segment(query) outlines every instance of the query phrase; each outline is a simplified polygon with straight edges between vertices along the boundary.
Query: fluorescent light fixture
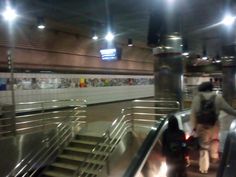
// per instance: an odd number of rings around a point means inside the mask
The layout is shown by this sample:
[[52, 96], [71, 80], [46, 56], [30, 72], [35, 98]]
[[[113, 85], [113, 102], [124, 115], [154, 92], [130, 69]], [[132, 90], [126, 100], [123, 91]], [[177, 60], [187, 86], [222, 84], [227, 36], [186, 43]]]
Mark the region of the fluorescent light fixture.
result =
[[183, 56], [188, 56], [190, 54], [187, 52], [182, 53]]
[[94, 40], [98, 40], [98, 36], [96, 34], [91, 38]]
[[180, 36], [172, 35], [171, 36], [170, 34], [169, 39], [174, 40], [180, 40], [182, 38]]
[[233, 24], [235, 20], [235, 17], [230, 15], [226, 15], [222, 21], [223, 24], [227, 26], [229, 26]]
[[5, 21], [9, 21], [10, 22], [16, 19], [17, 17], [18, 16], [16, 11], [9, 6], [7, 6], [5, 10], [2, 14], [3, 17]]
[[45, 25], [38, 25], [38, 28], [41, 29], [45, 29]]
[[115, 38], [114, 37], [113, 33], [110, 32], [109, 31], [105, 37], [105, 38], [107, 41], [111, 41]]
[[37, 27], [40, 29], [45, 29], [46, 26], [45, 25], [44, 18], [42, 17], [38, 17], [37, 20], [37, 24], [38, 22]]

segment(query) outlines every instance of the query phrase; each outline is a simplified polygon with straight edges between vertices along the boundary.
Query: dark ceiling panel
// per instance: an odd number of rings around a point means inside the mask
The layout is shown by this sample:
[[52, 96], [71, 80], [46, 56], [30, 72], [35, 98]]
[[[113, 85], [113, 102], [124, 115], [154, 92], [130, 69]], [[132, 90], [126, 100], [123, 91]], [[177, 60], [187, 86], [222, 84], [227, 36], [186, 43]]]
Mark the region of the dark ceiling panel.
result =
[[[127, 0], [123, 1], [119, 0], [16, 0], [16, 3], [22, 14], [26, 16], [44, 16], [65, 24], [71, 24], [75, 26], [80, 26], [82, 25], [90, 27], [93, 29], [98, 29], [105, 32], [108, 21], [111, 18], [113, 28], [116, 33], [124, 36], [125, 37], [131, 37], [135, 40], [146, 42], [150, 12], [150, 8], [160, 10], [164, 7], [152, 3], [158, 0]], [[212, 49], [213, 48], [219, 49], [222, 27], [218, 25], [213, 27], [211, 26], [220, 21], [224, 13], [226, 0], [175, 0], [176, 5], [179, 9], [182, 15], [182, 28], [184, 36], [188, 38], [190, 49], [200, 52], [201, 50], [203, 42], [207, 43], [207, 48], [209, 48], [210, 53], [214, 53]], [[110, 17], [108, 18], [107, 15], [106, 2], [110, 3], [109, 4]], [[0, 1], [0, 7], [3, 8], [2, 1]]]

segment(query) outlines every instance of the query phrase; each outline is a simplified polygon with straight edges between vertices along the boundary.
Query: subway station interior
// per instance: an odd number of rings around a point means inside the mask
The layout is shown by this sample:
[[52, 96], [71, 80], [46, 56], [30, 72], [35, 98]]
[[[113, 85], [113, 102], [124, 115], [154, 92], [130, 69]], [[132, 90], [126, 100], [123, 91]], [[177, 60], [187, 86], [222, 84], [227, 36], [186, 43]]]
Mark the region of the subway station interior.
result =
[[[0, 177], [169, 177], [166, 172], [170, 169], [162, 152], [162, 136], [168, 125], [168, 117], [173, 114], [177, 119], [179, 128], [185, 132], [186, 137], [191, 135], [193, 131], [191, 124], [191, 107], [194, 96], [199, 95], [198, 88], [202, 82], [211, 82], [215, 94], [224, 98], [232, 108], [236, 108], [236, 29], [236, 0], [228, 0], [86, 0], [0, 0], [0, 150], [1, 154], [0, 167]], [[186, 169], [188, 177], [236, 177], [236, 118], [222, 110], [217, 118], [220, 124], [219, 139], [219, 160], [215, 163], [210, 163], [209, 169], [206, 174], [199, 171], [199, 149], [190, 149]]]

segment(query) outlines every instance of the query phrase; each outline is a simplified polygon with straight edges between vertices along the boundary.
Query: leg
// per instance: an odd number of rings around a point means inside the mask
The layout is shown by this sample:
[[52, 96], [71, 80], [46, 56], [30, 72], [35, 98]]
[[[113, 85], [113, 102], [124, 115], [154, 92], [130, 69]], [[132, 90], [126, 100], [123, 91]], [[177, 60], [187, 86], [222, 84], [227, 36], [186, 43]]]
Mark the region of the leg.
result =
[[209, 166], [209, 154], [208, 150], [209, 150], [211, 134], [210, 133], [210, 129], [203, 127], [205, 126], [199, 125], [198, 125], [197, 129], [197, 133], [199, 138], [200, 150], [199, 167], [200, 172], [205, 173], [207, 173]]
[[211, 136], [210, 151], [210, 157], [213, 159], [218, 160], [219, 158], [219, 126], [217, 125], [213, 127], [211, 131], [212, 136]]

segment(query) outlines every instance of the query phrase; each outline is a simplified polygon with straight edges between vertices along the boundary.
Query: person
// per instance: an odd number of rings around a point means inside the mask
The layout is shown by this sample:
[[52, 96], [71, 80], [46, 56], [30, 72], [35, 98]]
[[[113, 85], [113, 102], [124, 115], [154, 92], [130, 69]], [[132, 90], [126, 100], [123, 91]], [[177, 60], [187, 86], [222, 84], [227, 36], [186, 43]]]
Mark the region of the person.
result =
[[[224, 111], [229, 114], [232, 115], [236, 116], [236, 111], [229, 105], [227, 103], [221, 95], [216, 94], [213, 90], [213, 84], [210, 82], [204, 82], [199, 85], [198, 90], [199, 92], [193, 99], [191, 107], [191, 111], [190, 120], [194, 131], [198, 137], [199, 141], [200, 148], [199, 153], [200, 154], [199, 159], [199, 169], [200, 173], [208, 173], [208, 171], [210, 164], [210, 158], [213, 163], [217, 162], [219, 159], [219, 133], [220, 125], [218, 117], [221, 110]], [[199, 120], [199, 113], [201, 110], [202, 99], [207, 100], [213, 99], [212, 103], [214, 104], [214, 114], [212, 114], [216, 117], [214, 123], [210, 125], [205, 123], [200, 123]]]
[[171, 115], [168, 120], [168, 125], [167, 129], [163, 132], [162, 143], [162, 153], [163, 155], [166, 159], [167, 167], [168, 165], [167, 177], [185, 177], [187, 176], [186, 171], [186, 165], [187, 161], [186, 158], [188, 154], [185, 135], [184, 131], [180, 130], [179, 127], [177, 119], [174, 115]]

